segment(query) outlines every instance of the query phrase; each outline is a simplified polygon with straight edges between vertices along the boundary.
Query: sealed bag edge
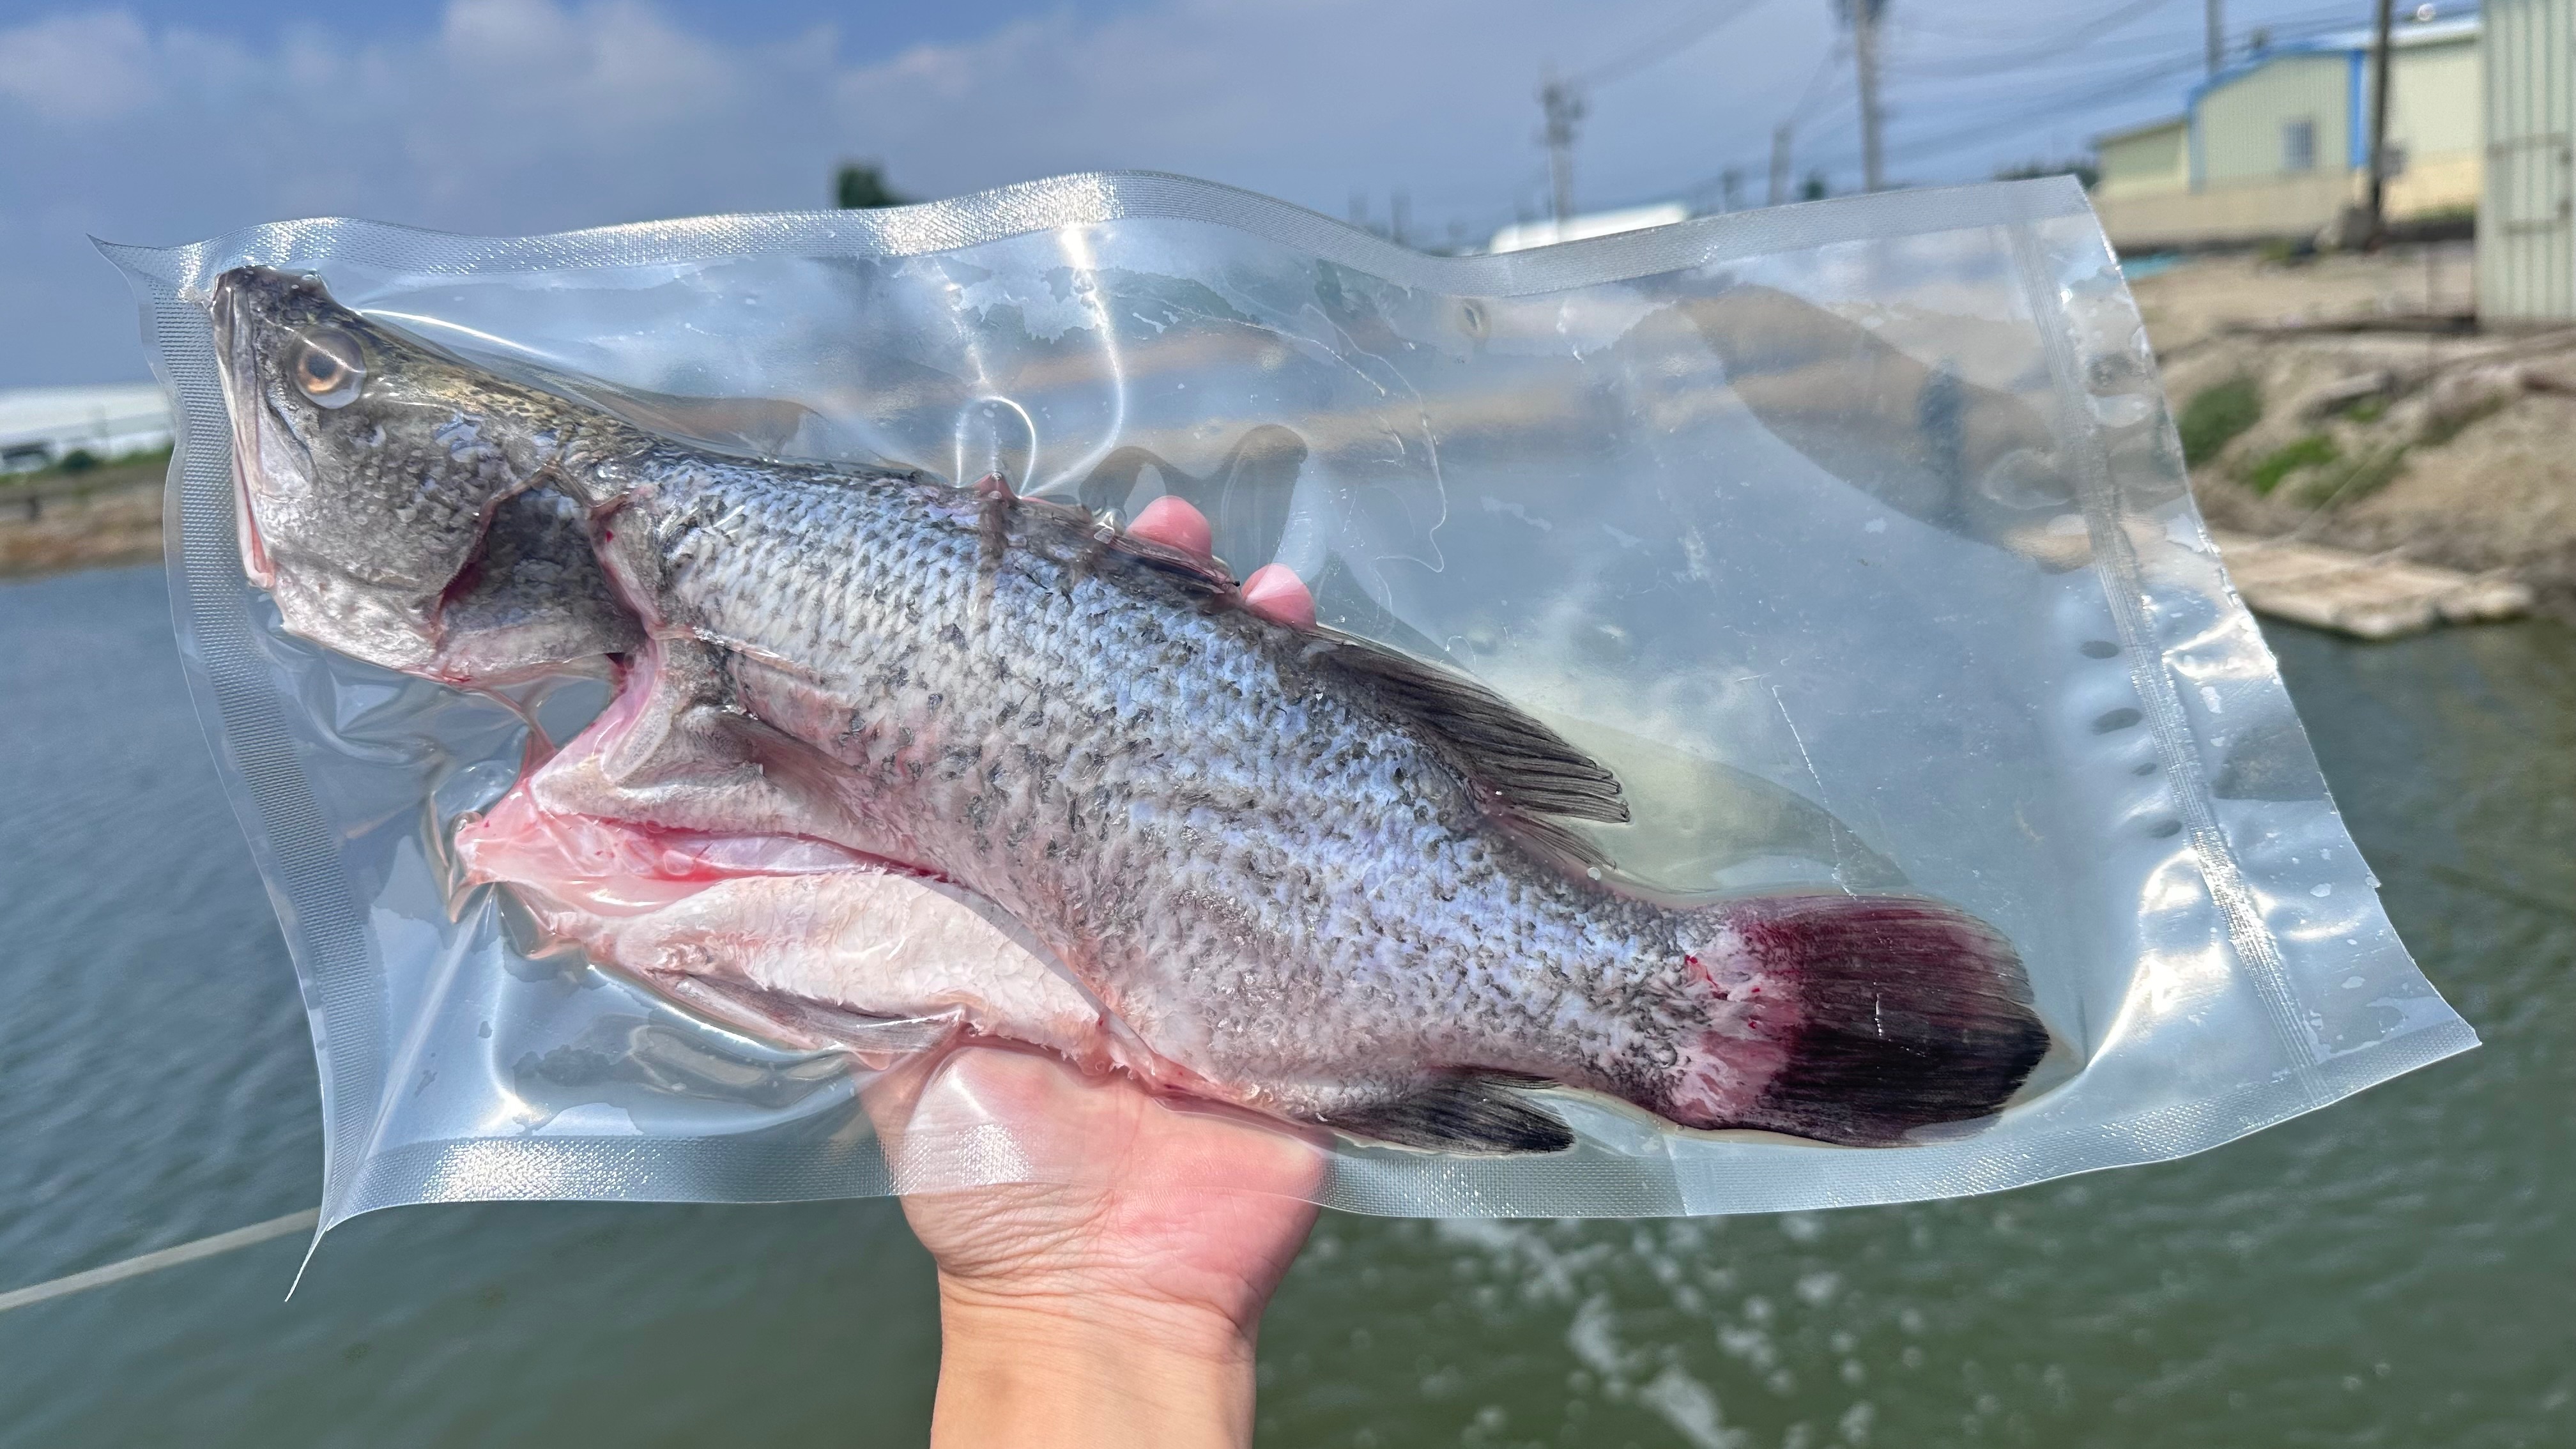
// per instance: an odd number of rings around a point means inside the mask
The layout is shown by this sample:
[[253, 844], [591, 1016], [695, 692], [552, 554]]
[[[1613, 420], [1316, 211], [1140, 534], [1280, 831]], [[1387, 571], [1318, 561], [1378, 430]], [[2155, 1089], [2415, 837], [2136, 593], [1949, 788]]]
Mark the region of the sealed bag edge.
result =
[[[100, 246], [134, 280], [162, 383], [171, 392], [182, 439], [171, 470], [173, 607], [195, 700], [225, 783], [276, 903], [312, 1016], [334, 1144], [363, 1142], [378, 1000], [362, 909], [328, 867], [329, 835], [296, 767], [275, 699], [250, 642], [231, 513], [230, 440], [204, 314], [188, 293], [214, 271], [270, 244], [290, 253], [486, 242], [490, 252], [413, 270], [539, 265], [587, 267], [799, 250], [839, 236], [848, 213], [821, 213], [647, 224], [546, 238], [468, 239], [360, 222], [282, 223], [176, 249]], [[2013, 226], [2086, 212], [2073, 183], [2032, 182], [1853, 198], [1796, 208], [1758, 228], [1737, 217], [1514, 254], [1505, 258], [1427, 259], [1310, 212], [1203, 182], [1133, 173], [1028, 184], [1039, 203], [1007, 214], [1008, 229], [957, 241], [919, 217], [870, 229], [866, 251], [935, 250], [1057, 226], [1136, 215], [1219, 222], [1386, 274], [1379, 262], [1502, 263], [1479, 274], [1450, 270], [1424, 282], [1458, 291], [1539, 291], [1609, 282], [1743, 254], [1977, 226]], [[2338, 1057], [2307, 1056], [2284, 1099], [2277, 1081], [2245, 1090], [2279, 1102], [2242, 1115], [2201, 1115], [2202, 1132], [2113, 1132], [2109, 1126], [2066, 1135], [2100, 1140], [2101, 1151], [2033, 1152], [2047, 1136], [1979, 1161], [1955, 1159], [1947, 1144], [1906, 1151], [1922, 1170], [1885, 1175], [1864, 1192], [1791, 1173], [1731, 1174], [1717, 1161], [1675, 1167], [1677, 1211], [1695, 1214], [1902, 1201], [2011, 1188], [2071, 1173], [2176, 1157], [2217, 1145], [2476, 1044], [2455, 1013]], [[2126, 620], [2141, 613], [2146, 596], [2107, 463], [2088, 460], [2084, 472], [2087, 516], [2099, 509], [2095, 570]], [[406, 1187], [368, 1163], [326, 1162], [326, 1224], [394, 1203], [458, 1199], [459, 1178], [426, 1168]], [[1473, 1215], [1591, 1215], [1579, 1204], [1498, 1184], [1455, 1198], [1455, 1209]], [[1423, 1213], [1423, 1173], [1410, 1174], [1412, 1205], [1394, 1204], [1357, 1167], [1338, 1177], [1327, 1204], [1359, 1211]], [[688, 1179], [716, 1138], [640, 1144], [647, 1160], [669, 1150], [670, 1166], [643, 1179]], [[2150, 623], [2137, 623], [2137, 670], [2171, 693], [2174, 685]], [[2156, 716], [2160, 753], [2188, 757], [2192, 728], [2176, 706]], [[2062, 389], [2084, 386], [2058, 327], [2047, 327]], [[2222, 874], [2236, 862], [2223, 830], [2207, 824]], [[1146, 182], [1175, 188], [1162, 210], [1138, 201]], [[1755, 1178], [1783, 1178], [1777, 1202], [1745, 1185]], [[1447, 1162], [1448, 1175], [1483, 1176], [1487, 1164]], [[2255, 914], [2250, 937], [2259, 956], [2270, 933]], [[620, 1177], [632, 1187], [644, 1162], [630, 1157]], [[1215, 200], [1237, 203], [1261, 225], [1248, 225]], [[849, 1196], [848, 1186], [821, 1183], [813, 1196]], [[1693, 1140], [1675, 1143], [1677, 1153], [1724, 1145]], [[962, 208], [1002, 192], [930, 205]], [[660, 1198], [651, 1190], [583, 1195]], [[2188, 767], [2206, 814], [2206, 782]], [[2231, 933], [2244, 926], [2246, 912], [2229, 909]], [[1692, 1183], [1719, 1184], [1714, 1202]], [[1510, 1204], [1543, 1200], [1544, 1213]]]

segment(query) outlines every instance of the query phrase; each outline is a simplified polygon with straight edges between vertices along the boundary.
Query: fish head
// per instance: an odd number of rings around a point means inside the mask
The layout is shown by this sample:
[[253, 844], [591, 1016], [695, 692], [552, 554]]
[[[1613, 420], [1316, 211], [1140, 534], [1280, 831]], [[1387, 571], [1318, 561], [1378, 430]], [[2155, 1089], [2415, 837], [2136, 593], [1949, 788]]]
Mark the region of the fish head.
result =
[[240, 542], [245, 573], [274, 598], [289, 631], [384, 667], [457, 681], [467, 657], [488, 669], [497, 654], [451, 636], [452, 606], [484, 585], [479, 565], [495, 520], [516, 497], [543, 483], [561, 451], [573, 409], [563, 400], [498, 378], [343, 306], [312, 276], [251, 265], [222, 273], [209, 297], [221, 379], [232, 426]]

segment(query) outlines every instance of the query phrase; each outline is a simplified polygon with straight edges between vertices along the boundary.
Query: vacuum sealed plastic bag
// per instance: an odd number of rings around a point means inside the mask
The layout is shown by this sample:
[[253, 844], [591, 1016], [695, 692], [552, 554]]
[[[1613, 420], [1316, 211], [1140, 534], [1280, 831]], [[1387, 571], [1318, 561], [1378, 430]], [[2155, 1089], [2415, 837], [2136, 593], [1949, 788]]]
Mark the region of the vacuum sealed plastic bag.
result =
[[[1081, 176], [885, 212], [708, 218], [526, 239], [459, 238], [343, 220], [277, 224], [166, 252], [115, 247], [183, 422], [171, 517], [179, 628], [220, 759], [277, 902], [310, 1006], [329, 1122], [325, 1222], [391, 1204], [482, 1197], [776, 1200], [1125, 1173], [1290, 1191], [1366, 1212], [1567, 1215], [1768, 1211], [1974, 1192], [2204, 1149], [2473, 1044], [2392, 935], [2263, 645], [2198, 523], [2140, 322], [2080, 191], [2067, 180], [1858, 197], [1492, 257], [1428, 258], [1287, 206], [1203, 183]], [[1105, 1154], [1085, 1121], [1111, 1102], [1191, 1114], [1311, 1158], [1311, 1175], [1262, 1178], [1225, 1150]]]

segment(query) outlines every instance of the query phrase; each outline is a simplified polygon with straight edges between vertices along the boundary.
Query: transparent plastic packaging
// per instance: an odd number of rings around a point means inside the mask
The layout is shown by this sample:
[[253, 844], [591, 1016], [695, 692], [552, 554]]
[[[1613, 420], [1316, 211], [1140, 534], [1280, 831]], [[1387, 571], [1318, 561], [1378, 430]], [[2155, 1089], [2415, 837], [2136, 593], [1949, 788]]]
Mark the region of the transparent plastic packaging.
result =
[[[1497, 257], [1430, 258], [1283, 204], [1192, 180], [1080, 175], [890, 211], [702, 218], [534, 238], [464, 238], [345, 220], [278, 223], [171, 250], [107, 247], [131, 279], [181, 426], [168, 532], [180, 638], [215, 751], [279, 910], [311, 1014], [328, 1124], [324, 1224], [404, 1202], [513, 1198], [758, 1201], [924, 1190], [1108, 1171], [956, 1068], [991, 1025], [941, 986], [1013, 951], [1018, 989], [1105, 1014], [1079, 1083], [1121, 1070], [1153, 1080], [1166, 1106], [1266, 1125], [1319, 1156], [1309, 1196], [1350, 1211], [1455, 1216], [1707, 1214], [1817, 1208], [1979, 1192], [2206, 1149], [2475, 1044], [2391, 932], [2265, 647], [2198, 520], [2140, 319], [2079, 188], [2063, 179], [1889, 194], [1747, 213]], [[954, 491], [1005, 588], [1028, 528], [1087, 518], [1148, 591], [1192, 570], [1113, 537], [1166, 493], [1206, 515], [1214, 558], [1194, 619], [1241, 608], [1228, 583], [1275, 562], [1310, 587], [1323, 642], [1430, 672], [1365, 687], [1468, 691], [1613, 775], [1626, 821], [1491, 802], [1560, 775], [1484, 791], [1506, 846], [1589, 877], [1563, 889], [1742, 920], [1865, 898], [1939, 902], [2009, 946], [2046, 1046], [1999, 1110], [1851, 1146], [1776, 1131], [1685, 1126], [1677, 1087], [1621, 1093], [1511, 1066], [1478, 1091], [1540, 1110], [1573, 1138], [1548, 1150], [1441, 1150], [1382, 1111], [1268, 1110], [1296, 1093], [1235, 1088], [1202, 1038], [1287, 1029], [1261, 1000], [1171, 1002], [1090, 971], [1058, 925], [1001, 907], [942, 859], [868, 877], [867, 908], [835, 918], [847, 960], [899, 957], [918, 1011], [783, 993], [733, 973], [643, 972], [513, 888], [494, 826], [638, 703], [652, 650], [700, 647], [713, 632], [445, 683], [318, 644], [281, 549], [235, 489], [287, 444], [236, 435], [214, 310], [220, 278], [250, 265], [315, 276], [366, 324], [746, 475], [825, 462], [884, 487], [884, 468]], [[853, 857], [784, 827], [759, 837], [652, 836], [731, 885], [849, 881]], [[1372, 980], [1324, 980], [1322, 1021], [1424, 1039], [1409, 985], [1370, 1015]], [[1400, 941], [1412, 865], [1385, 855], [1317, 887], [1339, 910], [1366, 895]], [[302, 385], [326, 407], [391, 375], [377, 342], [328, 344]], [[590, 882], [629, 914], [650, 864]], [[1201, 655], [1137, 660], [1137, 680], [1187, 679]], [[1434, 929], [1407, 970], [1459, 972]], [[1150, 1170], [1225, 1181], [1226, 1163], [1180, 1157]]]

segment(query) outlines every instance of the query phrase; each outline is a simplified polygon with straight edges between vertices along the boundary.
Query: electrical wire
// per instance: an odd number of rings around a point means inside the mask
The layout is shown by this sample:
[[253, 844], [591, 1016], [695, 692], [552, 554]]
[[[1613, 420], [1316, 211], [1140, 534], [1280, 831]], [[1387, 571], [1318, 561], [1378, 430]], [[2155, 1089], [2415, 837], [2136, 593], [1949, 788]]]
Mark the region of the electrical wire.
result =
[[2176, 0], [2134, 0], [2093, 21], [2009, 56], [1967, 56], [1926, 63], [1899, 62], [1886, 68], [1888, 74], [1899, 79], [1909, 76], [1990, 76], [1998, 69], [2016, 69], [2066, 58], [2072, 51], [2158, 9], [2173, 4]]
[[[1967, 126], [1930, 136], [1910, 138], [1890, 147], [1890, 154], [1921, 155], [1981, 138], [1998, 130], [2049, 118], [2100, 110], [2108, 98], [2118, 98], [2138, 87], [2189, 74], [2207, 64], [2203, 54], [2187, 52], [2168, 55], [2146, 65], [2110, 76], [2094, 75], [1998, 114], [1984, 116]], [[2308, 38], [2293, 32], [2287, 39]], [[2318, 34], [2333, 33], [2320, 28]]]
[[[2097, 114], [2132, 98], [2137, 89], [2185, 77], [2207, 64], [2202, 35], [2161, 31], [2127, 38], [2131, 55], [2144, 51], [2158, 58], [2115, 73], [2085, 75], [2035, 98], [2017, 94], [1997, 109], [1991, 96], [1954, 103], [1937, 87], [1906, 86], [1891, 113], [1941, 114], [1960, 123], [1930, 134], [1892, 137], [1884, 153], [1892, 161], [1936, 156], [2038, 124]], [[1811, 173], [1820, 154], [1846, 165], [1858, 126], [1853, 86], [1845, 78], [1848, 44], [1837, 38], [1786, 115]], [[1954, 74], [1941, 67], [1898, 70], [1899, 78], [1992, 80], [2009, 71], [2064, 70], [2067, 59], [2096, 64], [2104, 57], [2085, 46], [2157, 11], [2172, 0], [2125, 0], [2075, 25], [2046, 46], [2026, 46], [2009, 56], [1967, 62]], [[2297, 12], [2247, 27], [2277, 46], [2360, 30], [2349, 3]], [[1748, 136], [1726, 148], [1739, 152], [1736, 163], [1664, 195], [1700, 197], [1721, 190], [1727, 177], [1767, 174], [1768, 132], [1758, 139]], [[1909, 25], [1911, 29], [1961, 38], [2020, 39], [2020, 34], [1953, 32]], [[1701, 37], [1752, 6], [1748, 4], [1699, 30]], [[1642, 52], [1642, 47], [1617, 57], [1622, 61]]]
[[1567, 83], [1582, 88], [1595, 87], [1620, 79], [1691, 48], [1734, 21], [1761, 7], [1766, 0], [1739, 0], [1735, 4], [1695, 16], [1603, 62], [1570, 76]]
[[[2145, 66], [2108, 76], [2094, 75], [2025, 104], [1980, 116], [1964, 125], [1930, 135], [1905, 138], [1892, 142], [1885, 153], [1892, 159], [1907, 159], [1939, 154], [2040, 122], [2095, 112], [2137, 88], [2185, 76], [2206, 65], [2205, 53], [2197, 49], [2173, 52]], [[2348, 13], [2313, 12], [2269, 27], [2275, 44], [2346, 32], [2353, 27]]]

